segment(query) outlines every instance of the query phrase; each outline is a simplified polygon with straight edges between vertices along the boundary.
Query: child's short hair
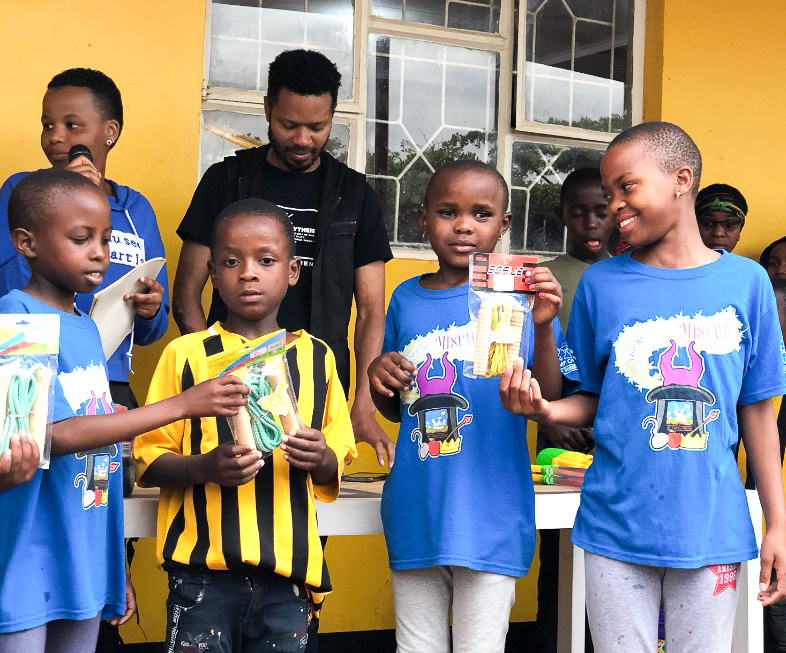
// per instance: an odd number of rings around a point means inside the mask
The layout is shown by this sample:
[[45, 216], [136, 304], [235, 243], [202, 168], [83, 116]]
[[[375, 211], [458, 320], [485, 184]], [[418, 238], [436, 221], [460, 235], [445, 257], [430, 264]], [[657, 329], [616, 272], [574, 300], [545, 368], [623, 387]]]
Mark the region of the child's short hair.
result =
[[748, 210], [747, 202], [741, 192], [736, 188], [730, 185], [718, 183], [713, 183], [700, 190], [696, 197], [695, 211], [698, 218], [705, 214], [719, 211], [738, 217], [744, 223]]
[[[123, 125], [123, 109], [120, 91], [112, 79], [102, 72], [87, 68], [71, 68], [56, 75], [52, 78], [47, 86], [48, 89], [59, 88], [69, 86], [89, 89], [92, 95], [97, 109], [104, 120], [117, 120], [119, 124], [118, 137], [122, 131]], [[110, 148], [117, 142], [116, 138]]]
[[666, 122], [643, 122], [620, 133], [609, 143], [609, 149], [615, 146], [633, 142], [641, 143], [647, 155], [657, 162], [664, 173], [670, 174], [681, 167], [688, 167], [692, 169], [694, 178], [691, 192], [695, 196], [699, 189], [702, 166], [701, 154], [693, 139], [682, 129], [674, 124]]
[[312, 50], [297, 49], [285, 51], [278, 55], [269, 66], [268, 75], [268, 97], [272, 107], [276, 102], [281, 88], [285, 88], [298, 95], [317, 96], [329, 92], [332, 100], [331, 107], [335, 111], [341, 79], [341, 75], [335, 64], [324, 55]]
[[72, 190], [86, 190], [100, 194], [98, 187], [91, 181], [82, 175], [71, 170], [57, 169], [45, 169], [30, 173], [17, 184], [10, 195], [8, 203], [8, 220], [10, 233], [19, 228], [34, 230], [46, 222], [47, 218], [51, 217], [55, 205], [63, 200], [57, 196]]
[[224, 208], [217, 217], [212, 228], [210, 240], [210, 249], [212, 254], [218, 232], [224, 222], [236, 217], [249, 215], [270, 217], [281, 225], [286, 237], [288, 249], [288, 254], [291, 259], [295, 254], [295, 240], [292, 222], [285, 212], [278, 206], [268, 201], [255, 198], [250, 198], [237, 201]]
[[597, 183], [599, 187], [601, 183], [601, 176], [599, 168], [587, 167], [583, 167], [575, 170], [568, 174], [562, 184], [560, 192], [560, 207], [564, 207], [568, 199], [570, 193], [578, 186], [588, 183]]
[[786, 235], [774, 241], [767, 246], [762, 252], [759, 259], [760, 264], [766, 269], [769, 264], [769, 260], [773, 249], [780, 244], [786, 242]]
[[436, 170], [430, 179], [427, 185], [424, 196], [423, 205], [428, 207], [429, 196], [433, 186], [438, 178], [445, 173], [456, 171], [475, 171], [492, 175], [498, 182], [503, 191], [504, 203], [503, 210], [507, 210], [509, 201], [509, 192], [507, 183], [504, 178], [497, 169], [479, 160], [464, 159], [462, 160], [456, 160], [445, 164]]

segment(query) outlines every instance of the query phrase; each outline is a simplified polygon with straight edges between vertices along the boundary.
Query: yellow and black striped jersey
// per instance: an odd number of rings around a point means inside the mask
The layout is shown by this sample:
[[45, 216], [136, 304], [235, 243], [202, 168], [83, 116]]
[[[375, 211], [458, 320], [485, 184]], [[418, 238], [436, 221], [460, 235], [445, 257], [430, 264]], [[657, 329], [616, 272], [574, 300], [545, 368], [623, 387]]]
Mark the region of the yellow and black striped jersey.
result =
[[[344, 461], [357, 456], [345, 395], [336, 372], [334, 356], [325, 343], [301, 331], [296, 340], [287, 345], [286, 356], [301, 418], [305, 424], [322, 432], [338, 461], [338, 476], [328, 485], [313, 485], [310, 474], [289, 464], [277, 448], [253, 480], [242, 487], [222, 487], [213, 483], [184, 488], [161, 488], [157, 523], [157, 550], [160, 562], [166, 566], [183, 565], [199, 569], [238, 570], [256, 567], [269, 570], [305, 584], [317, 595], [330, 592], [331, 586], [317, 529], [315, 498], [328, 502], [336, 499]], [[171, 342], [164, 351], [152, 379], [147, 404], [173, 396], [208, 378], [206, 360], [208, 356], [240, 345], [247, 340], [216, 325], [205, 331], [181, 337]], [[211, 418], [178, 421], [137, 437], [133, 447], [137, 475], [144, 486], [144, 471], [162, 454], [193, 455], [207, 453], [219, 444], [233, 441], [227, 418]]]

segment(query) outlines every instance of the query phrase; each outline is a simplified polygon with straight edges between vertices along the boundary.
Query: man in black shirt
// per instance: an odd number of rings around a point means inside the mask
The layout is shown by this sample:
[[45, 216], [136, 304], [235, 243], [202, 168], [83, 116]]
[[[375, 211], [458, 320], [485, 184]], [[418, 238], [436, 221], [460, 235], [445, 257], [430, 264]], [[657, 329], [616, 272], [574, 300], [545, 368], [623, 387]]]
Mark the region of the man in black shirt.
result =
[[293, 223], [296, 240], [296, 255], [302, 260], [299, 283], [289, 291], [279, 309], [279, 324], [291, 332], [304, 328], [333, 348], [340, 378], [348, 394], [350, 378], [348, 330], [353, 295], [357, 306], [354, 340], [356, 364], [356, 389], [351, 415], [356, 440], [374, 446], [380, 464], [384, 464], [384, 453], [393, 462], [394, 445], [377, 423], [368, 387], [367, 366], [380, 353], [384, 334], [385, 262], [392, 257], [378, 199], [364, 177], [323, 151], [331, 130], [341, 76], [333, 63], [317, 52], [297, 50], [281, 53], [270, 66], [265, 104], [269, 145], [239, 152], [208, 168], [176, 233], [184, 240], [173, 289], [173, 316], [183, 334], [206, 329], [208, 325], [225, 318], [227, 312], [215, 290], [207, 320], [201, 307], [201, 296], [208, 278], [209, 241], [213, 223], [222, 209], [236, 200], [252, 197], [269, 200], [286, 211]]

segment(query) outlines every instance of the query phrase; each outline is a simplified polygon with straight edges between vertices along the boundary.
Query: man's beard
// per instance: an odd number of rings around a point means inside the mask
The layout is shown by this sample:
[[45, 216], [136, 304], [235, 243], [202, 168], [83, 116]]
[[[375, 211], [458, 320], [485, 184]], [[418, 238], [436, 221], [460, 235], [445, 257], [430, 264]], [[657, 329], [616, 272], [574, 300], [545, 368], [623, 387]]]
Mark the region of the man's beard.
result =
[[[302, 173], [309, 169], [319, 158], [324, 149], [324, 145], [320, 148], [282, 148], [275, 140], [273, 136], [272, 129], [268, 126], [268, 140], [277, 157], [290, 172], [297, 173]], [[301, 162], [294, 163], [289, 160], [287, 156], [288, 151], [299, 154], [307, 152], [312, 155], [311, 158]]]

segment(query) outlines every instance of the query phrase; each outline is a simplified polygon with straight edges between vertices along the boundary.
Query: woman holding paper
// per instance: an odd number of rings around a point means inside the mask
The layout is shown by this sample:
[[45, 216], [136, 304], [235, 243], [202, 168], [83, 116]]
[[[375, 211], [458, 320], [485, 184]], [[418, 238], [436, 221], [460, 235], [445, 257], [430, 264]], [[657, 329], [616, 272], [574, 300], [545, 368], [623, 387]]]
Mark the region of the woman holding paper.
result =
[[[129, 187], [120, 185], [106, 177], [107, 158], [120, 136], [123, 125], [123, 110], [120, 92], [114, 82], [102, 72], [83, 68], [73, 68], [56, 75], [49, 83], [43, 99], [41, 147], [52, 167], [72, 170], [85, 176], [102, 189], [110, 204], [113, 230], [110, 243], [110, 265], [96, 294], [150, 259], [166, 256], [153, 209], [145, 197]], [[131, 330], [114, 350], [107, 353], [107, 369], [113, 401], [130, 409], [137, 405], [128, 383], [133, 345], [153, 343], [165, 334], [168, 324], [169, 302], [166, 266], [141, 277], [132, 292], [126, 292], [116, 301], [130, 303], [134, 314]], [[30, 271], [26, 261], [11, 245], [7, 216], [8, 200], [13, 187], [29, 173], [21, 172], [11, 176], [0, 189], [0, 295], [25, 286], [30, 278]], [[76, 296], [76, 306], [86, 313], [90, 312], [94, 293]], [[119, 320], [123, 308], [119, 305], [116, 314]]]

